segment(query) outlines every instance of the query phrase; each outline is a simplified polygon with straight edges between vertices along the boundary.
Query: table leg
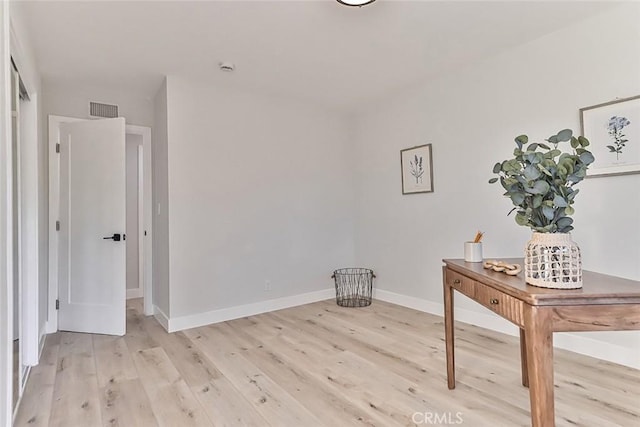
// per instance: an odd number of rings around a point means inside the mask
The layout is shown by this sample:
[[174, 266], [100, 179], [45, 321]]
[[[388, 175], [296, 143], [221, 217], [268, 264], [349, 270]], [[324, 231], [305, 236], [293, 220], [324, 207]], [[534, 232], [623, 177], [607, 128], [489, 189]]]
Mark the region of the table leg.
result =
[[447, 373], [448, 389], [455, 389], [455, 371], [454, 348], [454, 325], [453, 302], [453, 295], [454, 289], [446, 283], [446, 276], [442, 276], [445, 281], [444, 286], [444, 314], [445, 332], [446, 354]]
[[553, 360], [553, 339], [551, 311], [543, 307], [528, 306], [525, 308], [524, 325], [526, 340], [526, 346], [532, 425], [534, 427], [555, 427], [554, 406], [554, 383]]
[[522, 385], [528, 388], [529, 384], [528, 371], [527, 362], [526, 339], [526, 334], [524, 329], [520, 328], [520, 341], [521, 363], [521, 367]]

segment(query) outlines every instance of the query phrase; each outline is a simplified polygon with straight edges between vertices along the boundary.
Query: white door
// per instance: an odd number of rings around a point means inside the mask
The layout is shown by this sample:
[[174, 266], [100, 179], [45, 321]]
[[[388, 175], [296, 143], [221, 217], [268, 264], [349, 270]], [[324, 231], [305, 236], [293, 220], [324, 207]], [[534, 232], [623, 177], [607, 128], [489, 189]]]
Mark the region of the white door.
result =
[[125, 119], [119, 118], [66, 123], [60, 123], [60, 166], [59, 309], [59, 330], [117, 335], [124, 335], [126, 330], [125, 300], [126, 296], [126, 248], [124, 237], [126, 223], [125, 136]]

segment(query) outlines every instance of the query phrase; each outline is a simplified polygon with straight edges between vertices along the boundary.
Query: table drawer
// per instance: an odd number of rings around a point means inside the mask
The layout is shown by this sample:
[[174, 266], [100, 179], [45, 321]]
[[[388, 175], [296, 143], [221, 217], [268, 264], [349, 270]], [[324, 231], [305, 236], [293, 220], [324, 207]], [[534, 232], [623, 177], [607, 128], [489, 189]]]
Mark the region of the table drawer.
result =
[[522, 301], [505, 294], [495, 289], [478, 282], [474, 282], [475, 292], [473, 299], [484, 306], [521, 327], [524, 325], [523, 318], [523, 307], [524, 303]]
[[456, 272], [446, 269], [446, 279], [447, 283], [455, 289], [469, 297], [473, 299], [475, 295], [475, 286], [476, 282], [469, 278]]

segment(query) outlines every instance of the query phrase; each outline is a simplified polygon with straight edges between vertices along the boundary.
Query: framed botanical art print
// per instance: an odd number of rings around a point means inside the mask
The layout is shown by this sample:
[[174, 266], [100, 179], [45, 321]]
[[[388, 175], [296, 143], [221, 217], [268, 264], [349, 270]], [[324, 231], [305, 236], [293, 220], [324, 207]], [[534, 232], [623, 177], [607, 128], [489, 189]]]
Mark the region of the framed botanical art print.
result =
[[431, 143], [423, 145], [401, 150], [401, 165], [402, 187], [402, 193], [407, 194], [424, 193], [433, 192], [432, 150]]
[[591, 144], [588, 148], [593, 153], [595, 160], [588, 170], [588, 177], [599, 176], [607, 176], [640, 173], [640, 96], [629, 97], [580, 109], [581, 127], [582, 135], [589, 139]]

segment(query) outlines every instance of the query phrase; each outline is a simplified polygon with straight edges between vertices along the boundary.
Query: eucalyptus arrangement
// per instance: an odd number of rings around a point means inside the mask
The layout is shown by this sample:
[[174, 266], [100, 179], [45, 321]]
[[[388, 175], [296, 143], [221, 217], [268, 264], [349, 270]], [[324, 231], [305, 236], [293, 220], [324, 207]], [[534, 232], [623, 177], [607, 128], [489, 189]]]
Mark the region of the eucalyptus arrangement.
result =
[[[534, 232], [545, 233], [569, 233], [573, 228], [573, 219], [569, 217], [574, 213], [573, 202], [579, 191], [573, 187], [585, 178], [588, 166], [594, 162], [594, 157], [586, 147], [590, 145], [588, 139], [582, 136], [574, 137], [571, 129], [565, 129], [546, 139], [549, 144], [541, 143], [529, 143], [527, 135], [521, 135], [515, 138], [516, 147], [513, 153], [514, 157], [495, 164], [492, 171], [499, 176], [488, 180], [492, 184], [499, 181], [506, 191], [504, 195], [510, 198], [515, 207], [509, 213], [517, 210], [515, 220], [517, 224], [530, 227]], [[564, 142], [570, 142], [571, 152], [563, 152], [557, 147]]]

